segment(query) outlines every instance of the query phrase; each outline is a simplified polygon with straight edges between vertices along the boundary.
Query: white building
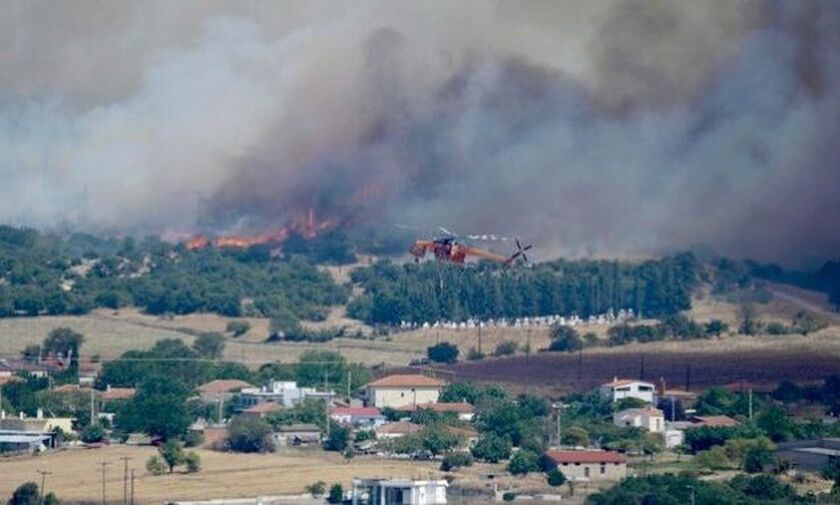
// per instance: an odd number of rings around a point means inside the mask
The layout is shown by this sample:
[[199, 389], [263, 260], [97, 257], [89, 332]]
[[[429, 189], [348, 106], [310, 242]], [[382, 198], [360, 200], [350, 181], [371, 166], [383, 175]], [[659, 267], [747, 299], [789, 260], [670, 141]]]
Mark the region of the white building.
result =
[[441, 391], [446, 383], [441, 380], [421, 375], [390, 375], [366, 384], [365, 388], [366, 392], [367, 405], [379, 408], [389, 407], [396, 408], [433, 403], [437, 403]]
[[445, 505], [447, 501], [447, 488], [448, 484], [446, 480], [420, 480], [398, 479], [353, 479], [352, 484], [352, 505], [358, 505], [361, 501], [370, 505]]
[[684, 444], [685, 436], [685, 431], [672, 428], [666, 428], [663, 434], [666, 449], [672, 449], [680, 446]]
[[272, 381], [268, 386], [264, 386], [260, 388], [243, 388], [240, 393], [240, 406], [245, 409], [260, 404], [270, 402], [289, 408], [308, 399], [325, 399], [330, 402], [336, 393], [332, 392], [320, 392], [313, 388], [303, 387], [299, 387], [295, 381]]
[[616, 402], [626, 398], [635, 398], [650, 404], [655, 403], [655, 388], [654, 384], [642, 381], [627, 379], [622, 379], [614, 378], [612, 382], [602, 384], [599, 389], [602, 396], [611, 399], [611, 401]]
[[649, 407], [643, 408], [635, 408], [623, 410], [613, 414], [613, 421], [615, 426], [626, 427], [639, 428], [651, 433], [661, 433], [665, 431], [665, 420], [663, 412], [658, 409]]

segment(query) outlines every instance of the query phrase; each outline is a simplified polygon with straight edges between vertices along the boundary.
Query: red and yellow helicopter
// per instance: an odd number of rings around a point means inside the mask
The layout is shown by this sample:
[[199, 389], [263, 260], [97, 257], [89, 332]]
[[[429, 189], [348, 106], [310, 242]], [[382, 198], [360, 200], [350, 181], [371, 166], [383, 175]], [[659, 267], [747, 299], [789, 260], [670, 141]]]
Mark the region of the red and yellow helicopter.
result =
[[[430, 239], [417, 239], [409, 250], [417, 263], [428, 254], [431, 253], [437, 261], [464, 264], [468, 258], [472, 257], [482, 260], [487, 260], [507, 265], [511, 264], [518, 259], [528, 261], [526, 252], [534, 247], [530, 244], [523, 247], [518, 239], [514, 239], [516, 250], [511, 256], [504, 256], [479, 248], [469, 245], [461, 241], [458, 235], [440, 226], [439, 230], [445, 234], [443, 236]], [[500, 240], [505, 241], [509, 239], [493, 235], [472, 235], [467, 237], [471, 240], [492, 241]]]

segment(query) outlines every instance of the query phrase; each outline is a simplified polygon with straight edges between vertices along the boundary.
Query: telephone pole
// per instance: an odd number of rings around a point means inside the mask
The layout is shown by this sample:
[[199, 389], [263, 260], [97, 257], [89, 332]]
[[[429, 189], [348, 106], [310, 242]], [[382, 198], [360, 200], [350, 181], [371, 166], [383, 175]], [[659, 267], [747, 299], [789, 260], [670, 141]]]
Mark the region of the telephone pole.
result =
[[106, 505], [106, 482], [105, 478], [106, 472], [106, 467], [109, 463], [103, 461], [97, 464], [101, 466], [101, 504]]
[[130, 471], [130, 505], [134, 505], [135, 487], [135, 470], [132, 468]]
[[40, 495], [39, 504], [43, 504], [46, 493], [45, 488], [45, 480], [46, 476], [51, 474], [53, 472], [42, 470], [37, 470], [36, 472], [41, 475]]
[[123, 505], [128, 505], [128, 461], [132, 459], [129, 457], [123, 457], [119, 458], [124, 462], [124, 482]]

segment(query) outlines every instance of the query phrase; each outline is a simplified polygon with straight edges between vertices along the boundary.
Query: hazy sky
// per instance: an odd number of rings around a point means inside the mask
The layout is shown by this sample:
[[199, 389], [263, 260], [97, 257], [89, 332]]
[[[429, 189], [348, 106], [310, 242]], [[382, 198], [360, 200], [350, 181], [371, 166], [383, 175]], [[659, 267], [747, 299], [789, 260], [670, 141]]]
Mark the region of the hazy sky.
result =
[[0, 0], [0, 205], [0, 220], [10, 223], [111, 232], [265, 231], [313, 207], [321, 218], [339, 218], [355, 226], [386, 228], [396, 222], [435, 229], [439, 224], [469, 233], [516, 233], [539, 245], [544, 254], [628, 254], [667, 251], [702, 243], [723, 254], [796, 263], [838, 256], [840, 203], [840, 3], [831, 0], [749, 1], [432, 1], [292, 2]]

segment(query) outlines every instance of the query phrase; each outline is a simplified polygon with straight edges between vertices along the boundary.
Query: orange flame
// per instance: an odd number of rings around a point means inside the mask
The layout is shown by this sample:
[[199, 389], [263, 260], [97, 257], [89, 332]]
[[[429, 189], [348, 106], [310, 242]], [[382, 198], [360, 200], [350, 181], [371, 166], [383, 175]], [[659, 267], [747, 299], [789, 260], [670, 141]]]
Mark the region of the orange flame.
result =
[[297, 215], [284, 227], [253, 236], [245, 236], [227, 235], [210, 239], [204, 236], [196, 236], [186, 242], [186, 247], [191, 250], [201, 249], [212, 245], [218, 247], [246, 248], [256, 245], [272, 243], [282, 243], [294, 233], [307, 239], [311, 239], [338, 226], [341, 222], [337, 219], [319, 220], [316, 216], [315, 209], [311, 207], [307, 213]]

